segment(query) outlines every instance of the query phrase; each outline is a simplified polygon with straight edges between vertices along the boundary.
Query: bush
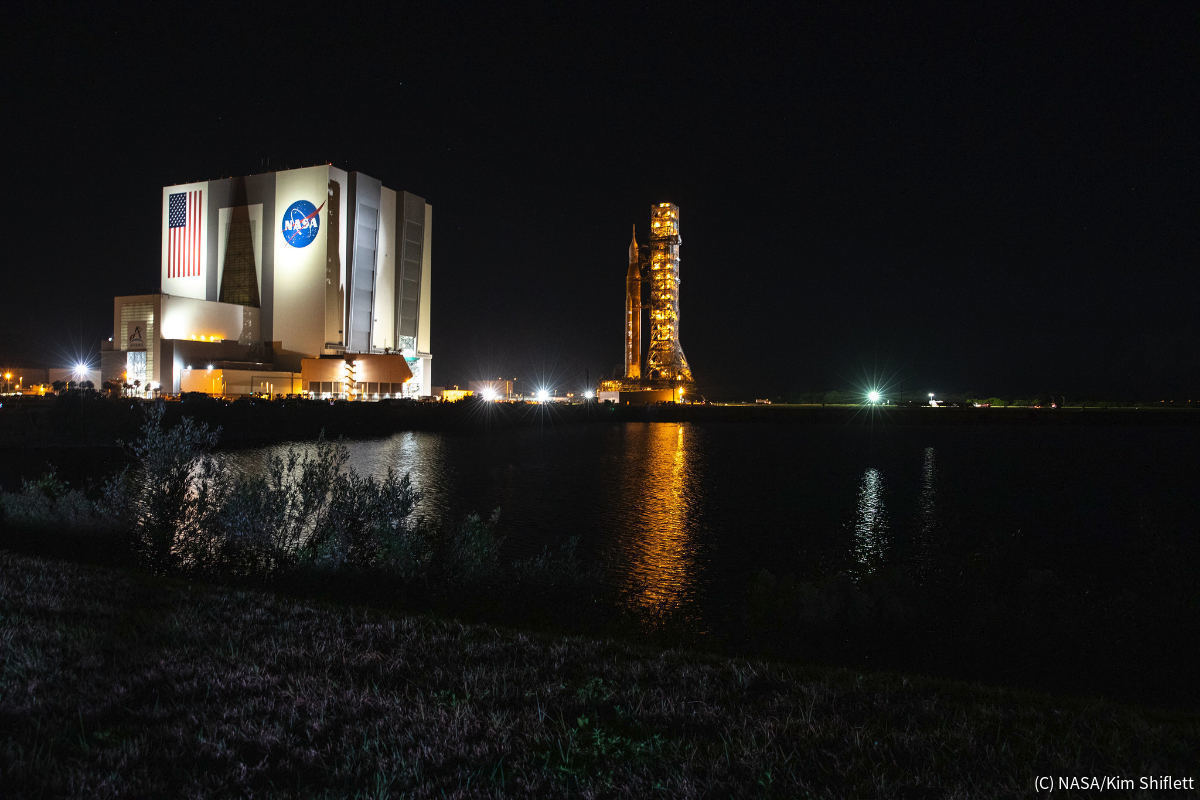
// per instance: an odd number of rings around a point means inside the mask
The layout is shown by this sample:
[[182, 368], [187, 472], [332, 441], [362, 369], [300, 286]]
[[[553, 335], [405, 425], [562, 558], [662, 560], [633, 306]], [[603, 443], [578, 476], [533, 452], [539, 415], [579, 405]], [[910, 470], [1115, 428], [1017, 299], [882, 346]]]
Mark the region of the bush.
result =
[[[400, 476], [391, 467], [382, 480], [357, 475], [353, 470], [334, 475], [323, 514], [317, 518], [312, 532], [299, 551], [306, 561], [334, 567], [348, 567], [359, 570], [385, 566], [405, 576], [411, 576], [421, 564], [424, 548], [419, 540], [419, 534], [408, 521], [419, 499], [408, 475]], [[337, 445], [342, 454], [345, 449]]]
[[460, 607], [473, 604], [490, 609], [501, 596], [506, 608], [521, 607], [523, 599], [560, 606], [562, 598], [596, 597], [597, 574], [582, 567], [573, 540], [559, 552], [547, 552], [526, 561], [506, 563], [501, 559], [502, 538], [497, 531], [499, 508], [488, 515], [470, 514], [460, 521], [419, 519], [415, 513], [421, 498], [407, 475], [390, 470], [381, 478], [360, 475], [350, 468], [346, 445], [319, 438], [315, 447], [293, 448], [267, 462], [266, 468], [251, 475], [234, 474], [211, 454], [219, 432], [187, 416], [171, 428], [167, 426], [162, 402], [148, 406], [137, 440], [124, 444], [132, 463], [102, 486], [100, 499], [94, 504], [51, 474], [24, 485], [21, 494], [0, 496], [0, 510], [11, 520], [31, 520], [56, 529], [80, 528], [86, 523], [104, 525], [118, 541], [105, 544], [111, 558], [131, 559], [155, 573], [183, 573], [289, 584], [391, 602], [404, 596]]
[[125, 446], [135, 463], [108, 482], [103, 491], [103, 505], [111, 517], [127, 526], [132, 550], [146, 566], [156, 572], [166, 572], [177, 568], [197, 542], [202, 541], [219, 503], [214, 501], [224, 487], [222, 477], [207, 451], [216, 444], [220, 432], [186, 417], [173, 428], [164, 427], [163, 420], [165, 409], [161, 402], [149, 406], [137, 440]]
[[234, 476], [224, 471], [208, 451], [216, 444], [217, 432], [187, 417], [172, 429], [164, 427], [161, 403], [148, 410], [138, 440], [127, 446], [135, 464], [107, 483], [102, 504], [112, 518], [127, 524], [135, 553], [144, 565], [157, 572], [186, 570], [262, 578], [300, 568], [383, 570], [402, 578], [453, 584], [482, 581], [497, 572], [501, 540], [495, 533], [498, 510], [487, 519], [471, 514], [459, 525], [416, 525], [412, 515], [420, 499], [408, 476], [390, 470], [381, 480], [347, 469], [348, 451], [343, 444], [319, 438], [316, 447], [303, 452], [294, 448], [268, 462], [266, 470], [260, 475]]
[[23, 481], [20, 493], [0, 493], [0, 516], [9, 522], [22, 526], [88, 528], [96, 527], [99, 523], [95, 506], [80, 490], [71, 488], [53, 469], [36, 481]]
[[314, 451], [303, 453], [292, 447], [284, 457], [272, 457], [262, 475], [239, 477], [229, 485], [210, 537], [218, 545], [213, 566], [236, 573], [267, 575], [315, 560], [322, 531], [326, 529], [331, 493], [345, 466], [349, 454], [343, 446], [320, 439]]
[[602, 579], [599, 567], [586, 567], [578, 554], [580, 540], [578, 536], [568, 537], [554, 552], [547, 545], [539, 554], [514, 562], [514, 576], [517, 582], [542, 594], [554, 595], [581, 592], [595, 593]]

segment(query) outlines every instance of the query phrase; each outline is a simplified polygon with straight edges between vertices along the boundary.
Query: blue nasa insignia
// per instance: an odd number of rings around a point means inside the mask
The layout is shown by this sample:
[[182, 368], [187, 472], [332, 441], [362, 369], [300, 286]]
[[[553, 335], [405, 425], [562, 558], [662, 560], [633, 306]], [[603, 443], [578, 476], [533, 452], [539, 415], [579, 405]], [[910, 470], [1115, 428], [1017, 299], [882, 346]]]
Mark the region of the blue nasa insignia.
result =
[[324, 205], [317, 207], [307, 200], [298, 200], [289, 206], [284, 213], [282, 223], [282, 233], [286, 242], [293, 247], [300, 248], [308, 246], [315, 239], [320, 227], [320, 212]]

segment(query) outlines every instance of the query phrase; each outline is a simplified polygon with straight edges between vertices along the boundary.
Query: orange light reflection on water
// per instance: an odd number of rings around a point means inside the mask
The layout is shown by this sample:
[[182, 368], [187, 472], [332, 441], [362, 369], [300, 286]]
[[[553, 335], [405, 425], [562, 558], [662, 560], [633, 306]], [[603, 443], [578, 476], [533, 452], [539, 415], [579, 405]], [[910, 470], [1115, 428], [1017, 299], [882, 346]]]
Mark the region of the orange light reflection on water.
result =
[[688, 531], [692, 467], [689, 463], [688, 430], [684, 425], [650, 424], [646, 433], [642, 463], [643, 471], [632, 484], [639, 493], [639, 529], [632, 548], [633, 560], [631, 567], [633, 603], [648, 611], [667, 612], [680, 608], [691, 589], [695, 578], [695, 563], [691, 538]]

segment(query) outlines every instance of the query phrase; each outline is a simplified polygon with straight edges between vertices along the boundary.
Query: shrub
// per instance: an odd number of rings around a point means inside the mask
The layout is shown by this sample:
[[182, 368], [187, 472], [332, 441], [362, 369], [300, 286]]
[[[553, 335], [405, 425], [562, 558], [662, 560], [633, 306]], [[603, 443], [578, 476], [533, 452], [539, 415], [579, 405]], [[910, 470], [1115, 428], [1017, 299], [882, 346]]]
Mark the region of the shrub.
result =
[[495, 509], [489, 517], [484, 518], [477, 514], [470, 514], [457, 526], [452, 527], [436, 526], [430, 532], [429, 566], [444, 579], [456, 583], [477, 582], [492, 577], [499, 567], [499, 552], [503, 539], [495, 532], [499, 518], [499, 509]]
[[125, 446], [135, 463], [109, 481], [103, 492], [104, 506], [112, 517], [127, 524], [133, 551], [146, 566], [156, 572], [165, 572], [176, 568], [184, 555], [196, 556], [196, 552], [184, 553], [179, 545], [191, 550], [201, 541], [219, 504], [216, 500], [225, 488], [220, 474], [207, 452], [216, 444], [220, 432], [186, 417], [170, 429], [163, 424], [165, 409], [161, 402], [149, 406], [137, 440]]
[[[124, 445], [133, 463], [103, 485], [100, 500], [94, 505], [50, 474], [1, 506], [10, 517], [31, 516], [57, 523], [69, 522], [84, 514], [98, 516], [126, 534], [130, 552], [139, 563], [156, 573], [183, 572], [265, 580], [288, 574], [326, 581], [337, 573], [359, 594], [377, 590], [454, 601], [515, 592], [533, 597], [597, 594], [589, 590], [599, 579], [580, 564], [573, 539], [558, 553], [544, 552], [535, 558], [513, 564], [502, 563], [498, 509], [486, 516], [470, 513], [460, 522], [418, 520], [414, 513], [421, 498], [408, 476], [390, 469], [383, 478], [360, 475], [348, 466], [349, 454], [344, 444], [319, 438], [314, 447], [294, 448], [268, 461], [265, 469], [249, 475], [234, 474], [211, 454], [219, 432], [186, 416], [172, 428], [164, 425], [164, 405], [149, 405], [136, 441]], [[359, 573], [371, 573], [371, 583], [361, 583]]]
[[407, 474], [400, 476], [390, 467], [385, 477], [379, 480], [350, 471], [338, 473], [332, 481], [324, 514], [317, 518], [311, 534], [300, 549], [306, 561], [338, 567], [361, 569], [386, 566], [404, 575], [411, 575], [421, 563], [423, 550], [408, 520], [419, 499]]
[[265, 575], [295, 567], [299, 563], [312, 560], [317, 548], [315, 542], [325, 527], [332, 490], [348, 460], [348, 453], [342, 445], [319, 439], [315, 449], [304, 453], [293, 447], [282, 457], [270, 458], [262, 475], [241, 476], [231, 484], [216, 518], [210, 538], [219, 543], [220, 564], [224, 569], [238, 573]]
[[90, 528], [98, 524], [96, 508], [80, 490], [72, 488], [60, 478], [52, 467], [49, 472], [35, 481], [23, 481], [20, 493], [0, 493], [0, 517], [20, 526]]
[[429, 553], [460, 565], [454, 573], [476, 571], [495, 551], [478, 531], [447, 537], [441, 549], [421, 542], [408, 520], [419, 499], [408, 477], [390, 471], [384, 479], [361, 476], [346, 467], [349, 453], [343, 444], [320, 439], [307, 453], [293, 448], [284, 456], [271, 459], [262, 475], [232, 476], [207, 452], [215, 445], [219, 433], [187, 417], [171, 429], [164, 426], [162, 403], [148, 409], [138, 440], [126, 446], [135, 463], [106, 484], [102, 504], [109, 516], [128, 525], [134, 550], [143, 564], [157, 572], [185, 570], [262, 577], [301, 566], [371, 568], [385, 565], [411, 575]]
[[594, 595], [603, 577], [597, 566], [585, 566], [579, 555], [580, 538], [573, 535], [564, 541], [555, 552], [548, 546], [534, 556], [514, 562], [514, 576], [518, 583], [534, 589], [540, 593], [563, 594], [585, 591]]

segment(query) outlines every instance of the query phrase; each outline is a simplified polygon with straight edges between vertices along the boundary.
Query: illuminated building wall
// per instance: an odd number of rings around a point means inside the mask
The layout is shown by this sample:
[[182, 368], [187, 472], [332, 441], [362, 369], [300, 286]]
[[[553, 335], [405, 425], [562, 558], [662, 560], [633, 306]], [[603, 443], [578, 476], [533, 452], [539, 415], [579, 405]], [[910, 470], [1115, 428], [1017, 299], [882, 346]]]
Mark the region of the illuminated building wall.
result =
[[302, 390], [317, 398], [344, 397], [363, 400], [385, 399], [405, 396], [405, 386], [413, 376], [404, 359], [392, 355], [372, 354], [353, 354], [342, 357], [306, 358], [301, 361], [301, 376]]
[[182, 374], [180, 392], [196, 392], [218, 396], [242, 396], [255, 395], [268, 396], [294, 394], [302, 392], [300, 375], [294, 372], [261, 370], [228, 370], [217, 368], [210, 369], [202, 365], [185, 369]]
[[118, 379], [130, 384], [137, 380], [140, 387], [150, 382], [164, 382], [161, 372], [161, 346], [162, 338], [160, 334], [162, 295], [138, 295], [114, 298], [114, 317], [113, 350], [125, 352], [125, 357], [106, 361], [112, 371], [103, 373], [103, 380]]
[[206, 359], [201, 356], [196, 360], [220, 359], [226, 356], [217, 345], [232, 344], [236, 347], [224, 347], [225, 352], [240, 352], [260, 342], [260, 309], [233, 304], [212, 302], [163, 294], [118, 297], [114, 299], [113, 350], [125, 352], [124, 359], [111, 361], [103, 376], [103, 380], [120, 379], [132, 385], [136, 380], [139, 386], [158, 385], [165, 393], [181, 392], [180, 379], [188, 351], [203, 351], [201, 344], [210, 345], [211, 355]]
[[161, 319], [160, 328], [161, 338], [207, 342], [233, 341], [246, 345], [261, 341], [260, 328], [261, 309], [229, 303], [210, 302], [161, 294]]
[[273, 268], [271, 288], [266, 297], [270, 327], [265, 338], [279, 343], [285, 353], [319, 354], [327, 344], [336, 345], [342, 343], [339, 335], [326, 330], [325, 302], [328, 285], [326, 281], [329, 250], [336, 250], [341, 243], [328, 237], [328, 216], [340, 211], [331, 201], [330, 183], [336, 180], [329, 167], [322, 166], [277, 173], [274, 192], [275, 222], [272, 226]]
[[404, 389], [411, 397], [431, 392], [430, 304], [432, 207], [421, 197], [385, 187], [376, 178], [326, 165], [306, 168], [168, 186], [162, 189], [161, 294], [118, 299], [114, 319], [114, 348], [130, 350], [128, 327], [139, 313], [150, 332], [142, 331], [146, 374], [179, 391], [179, 370], [168, 376], [162, 341], [204, 336], [267, 345], [264, 357], [273, 358], [282, 369], [299, 369], [300, 358], [324, 354], [386, 352], [401, 353], [414, 377]]

